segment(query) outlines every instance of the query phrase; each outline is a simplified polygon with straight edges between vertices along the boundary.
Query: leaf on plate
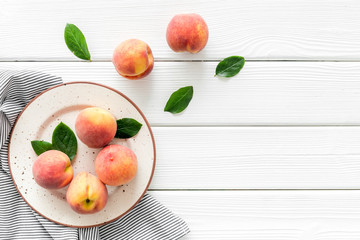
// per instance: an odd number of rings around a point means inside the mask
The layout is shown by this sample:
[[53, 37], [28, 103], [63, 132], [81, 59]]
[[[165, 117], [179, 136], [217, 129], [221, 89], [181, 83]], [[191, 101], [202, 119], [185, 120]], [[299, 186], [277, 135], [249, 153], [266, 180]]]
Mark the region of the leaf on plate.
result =
[[74, 24], [70, 24], [68, 23], [65, 28], [64, 35], [65, 41], [67, 46], [72, 53], [79, 58], [85, 60], [90, 60], [91, 58], [87, 45], [86, 40], [83, 34], [80, 29], [75, 26]]
[[216, 68], [216, 72], [215, 76], [226, 77], [232, 77], [238, 74], [243, 67], [245, 63], [245, 59], [243, 57], [239, 56], [233, 56], [226, 58], [219, 63]]
[[67, 125], [62, 122], [57, 125], [57, 126], [54, 131], [52, 137], [52, 141], [53, 149], [61, 151], [68, 155], [71, 161], [75, 156], [77, 151], [77, 141], [76, 137], [74, 133]]
[[175, 114], [181, 112], [186, 109], [190, 102], [193, 96], [193, 88], [192, 86], [189, 86], [181, 88], [173, 93], [172, 94], [167, 102], [166, 107], [165, 105], [164, 111], [170, 112]]
[[47, 151], [52, 149], [52, 144], [48, 142], [44, 141], [43, 141], [33, 140], [35, 141], [31, 141], [31, 144], [35, 152], [38, 156], [43, 153]]
[[130, 138], [134, 136], [138, 133], [142, 126], [143, 125], [134, 119], [130, 118], [123, 118], [118, 120], [117, 121], [117, 131], [115, 137], [118, 138]]

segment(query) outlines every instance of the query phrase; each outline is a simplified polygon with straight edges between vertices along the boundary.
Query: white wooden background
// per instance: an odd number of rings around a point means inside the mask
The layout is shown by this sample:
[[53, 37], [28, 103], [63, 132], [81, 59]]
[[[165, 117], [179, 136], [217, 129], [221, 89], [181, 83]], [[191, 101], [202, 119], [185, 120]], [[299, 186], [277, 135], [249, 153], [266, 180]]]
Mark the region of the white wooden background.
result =
[[[90, 81], [109, 85], [128, 95], [145, 113], [153, 127], [157, 145], [158, 156], [156, 169], [150, 193], [188, 222], [192, 232], [184, 239], [303, 240], [360, 240], [360, 2], [353, 0], [270, 0], [231, 0], [135, 1], [11, 0], [0, 0], [0, 68], [19, 68], [39, 70], [63, 77], [64, 81]], [[173, 14], [195, 12], [203, 16], [209, 26], [210, 34], [208, 45], [200, 54], [173, 53], [166, 43], [165, 34], [167, 25]], [[119, 76], [110, 62], [113, 50], [117, 44], [128, 38], [139, 38], [149, 43], [156, 59], [154, 70], [147, 78], [137, 81], [126, 80]], [[66, 22], [75, 23], [86, 35], [93, 62], [81, 62], [68, 51], [63, 39], [63, 33]], [[194, 97], [185, 113], [176, 116], [162, 112], [168, 96], [177, 88], [193, 84], [195, 91]], [[218, 79], [213, 77], [218, 60], [231, 55], [243, 55], [247, 61], [241, 73], [232, 79]]]

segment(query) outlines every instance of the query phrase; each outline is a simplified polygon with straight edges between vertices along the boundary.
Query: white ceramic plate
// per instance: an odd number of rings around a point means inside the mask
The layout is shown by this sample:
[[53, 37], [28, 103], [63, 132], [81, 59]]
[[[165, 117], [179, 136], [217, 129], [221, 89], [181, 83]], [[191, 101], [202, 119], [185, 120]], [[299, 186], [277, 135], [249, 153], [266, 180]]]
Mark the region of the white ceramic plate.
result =
[[[143, 114], [134, 103], [118, 91], [102, 85], [84, 82], [75, 82], [56, 86], [42, 93], [26, 106], [15, 124], [10, 138], [9, 153], [9, 164], [13, 180], [20, 194], [29, 205], [37, 212], [50, 220], [63, 225], [75, 227], [91, 227], [107, 223], [115, 220], [122, 216], [135, 206], [147, 190], [151, 180], [155, 166], [155, 148], [154, 139], [149, 125]], [[75, 120], [78, 113], [87, 106], [95, 106], [103, 108], [109, 111], [118, 119], [126, 117], [133, 118], [144, 125], [136, 136], [127, 140], [114, 139], [112, 143], [124, 145], [133, 150], [137, 156], [138, 162], [138, 171], [136, 176], [129, 184], [119, 187], [111, 187], [107, 186], [109, 194], [108, 202], [103, 210], [97, 213], [84, 215], [74, 212], [67, 203], [65, 197], [67, 187], [60, 190], [47, 190], [37, 185], [32, 176], [32, 165], [37, 156], [33, 150], [30, 141], [35, 140], [43, 140], [51, 142], [52, 131], [62, 121], [74, 131]], [[87, 171], [95, 175], [94, 164], [95, 157], [101, 149], [90, 149], [78, 139], [78, 149], [77, 154], [72, 163], [74, 170], [74, 176], [81, 171]]]

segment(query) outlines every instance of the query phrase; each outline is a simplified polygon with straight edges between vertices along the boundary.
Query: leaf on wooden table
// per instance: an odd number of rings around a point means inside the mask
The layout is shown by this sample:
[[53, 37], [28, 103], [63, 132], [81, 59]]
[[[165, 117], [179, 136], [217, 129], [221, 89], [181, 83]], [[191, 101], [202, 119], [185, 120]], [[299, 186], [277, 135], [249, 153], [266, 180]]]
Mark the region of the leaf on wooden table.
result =
[[226, 58], [219, 63], [216, 68], [216, 72], [215, 76], [226, 77], [232, 77], [238, 74], [243, 67], [245, 63], [245, 59], [243, 57], [239, 56], [233, 56]]
[[173, 93], [172, 94], [167, 102], [166, 107], [165, 105], [164, 111], [170, 112], [175, 114], [181, 112], [186, 109], [192, 99], [193, 95], [193, 88], [192, 86], [189, 86], [181, 88]]
[[85, 60], [90, 60], [91, 58], [87, 45], [86, 40], [83, 34], [80, 29], [75, 26], [74, 24], [67, 24], [65, 28], [64, 35], [65, 41], [67, 46], [72, 53], [79, 58]]

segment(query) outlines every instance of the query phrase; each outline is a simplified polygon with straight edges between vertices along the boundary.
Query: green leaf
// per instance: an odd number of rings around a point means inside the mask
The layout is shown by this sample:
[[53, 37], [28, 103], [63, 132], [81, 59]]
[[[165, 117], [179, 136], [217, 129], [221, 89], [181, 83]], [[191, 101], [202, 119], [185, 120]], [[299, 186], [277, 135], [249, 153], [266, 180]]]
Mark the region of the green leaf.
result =
[[118, 138], [130, 138], [134, 136], [138, 133], [142, 126], [143, 125], [134, 119], [130, 118], [125, 118], [117, 120], [117, 131], [115, 137]]
[[192, 86], [189, 86], [181, 88], [173, 93], [172, 94], [167, 102], [166, 107], [165, 105], [164, 111], [170, 112], [176, 114], [174, 113], [179, 113], [186, 109], [190, 102], [193, 96], [193, 88]]
[[65, 28], [64, 35], [65, 41], [67, 46], [72, 53], [76, 56], [81, 59], [88, 60], [90, 60], [90, 54], [87, 45], [86, 40], [83, 34], [79, 28], [78, 28], [73, 24], [67, 24]]
[[216, 68], [216, 72], [215, 76], [228, 77], [232, 77], [238, 74], [243, 67], [245, 63], [245, 59], [243, 57], [239, 56], [233, 56], [226, 58], [219, 63]]
[[58, 150], [63, 152], [69, 156], [70, 160], [72, 160], [76, 154], [77, 150], [77, 141], [76, 137], [74, 133], [67, 125], [62, 122], [57, 125], [57, 126], [54, 130], [52, 137], [52, 141], [53, 149]]
[[38, 156], [43, 153], [47, 151], [52, 149], [52, 144], [48, 142], [44, 141], [40, 141], [36, 140], [35, 141], [31, 141], [31, 144], [35, 152]]

